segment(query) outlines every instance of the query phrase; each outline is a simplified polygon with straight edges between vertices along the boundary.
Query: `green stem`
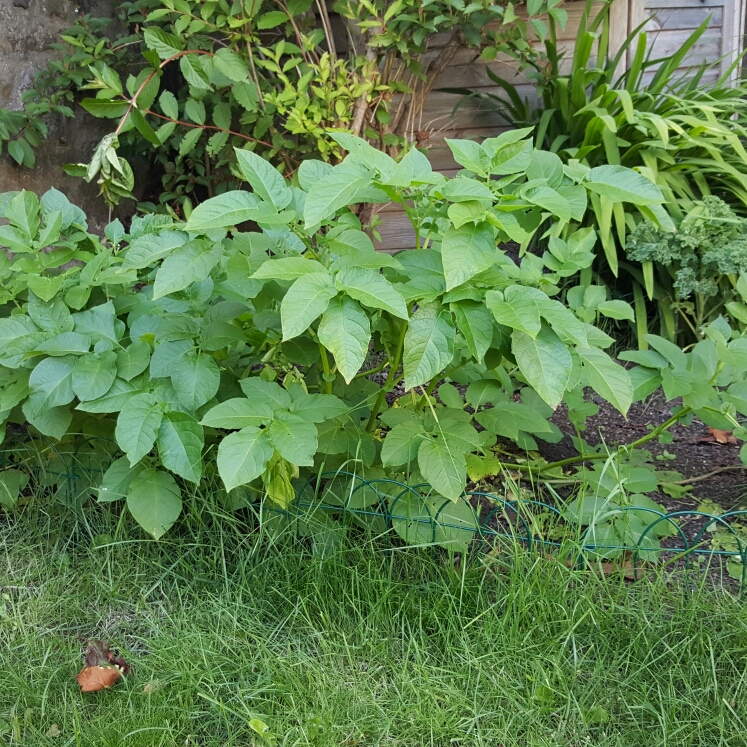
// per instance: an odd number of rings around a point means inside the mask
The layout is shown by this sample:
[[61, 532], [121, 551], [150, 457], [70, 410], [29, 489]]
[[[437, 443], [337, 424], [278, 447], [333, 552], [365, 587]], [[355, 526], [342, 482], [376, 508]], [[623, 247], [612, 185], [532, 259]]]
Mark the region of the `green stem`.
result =
[[437, 376], [432, 379], [423, 391], [423, 394], [417, 405], [417, 410], [422, 410], [422, 409], [428, 401], [430, 395], [439, 381], [442, 381], [450, 376], [460, 368], [465, 365], [467, 361], [463, 359], [463, 361]]
[[698, 340], [698, 335], [696, 327], [692, 323], [682, 308], [678, 309], [681, 316], [695, 336]]
[[[325, 377], [329, 377], [331, 372], [328, 358], [326, 348], [319, 342], [319, 348], [321, 356], [324, 373]], [[325, 391], [328, 395], [332, 393], [332, 381], [325, 378]]]
[[402, 198], [395, 201], [401, 205], [405, 213], [415, 232], [415, 249], [421, 249], [420, 240], [420, 229], [422, 221], [419, 219], [417, 207], [415, 207], [414, 216], [412, 210], [407, 205], [407, 198]]
[[377, 417], [385, 399], [386, 394], [393, 389], [402, 377], [397, 375], [403, 352], [404, 340], [408, 325], [407, 322], [403, 322], [395, 353], [394, 359], [390, 361], [389, 371], [386, 379], [379, 393], [366, 426], [366, 431], [370, 432], [374, 429]]
[[700, 331], [703, 325], [704, 315], [704, 310], [705, 302], [703, 294], [699, 293], [696, 296], [696, 335], [698, 339], [702, 338]]
[[730, 421], [734, 428], [740, 427], [740, 423], [731, 415], [711, 406], [705, 406], [703, 409], [707, 410], [723, 417]]
[[[366, 426], [366, 431], [370, 432], [374, 430], [376, 419], [383, 404], [386, 395], [400, 379], [394, 381], [388, 376], [380, 391]], [[391, 366], [390, 373], [395, 369]]]
[[[550, 463], [538, 468], [527, 465], [508, 464], [504, 465], [509, 468], [527, 472], [535, 471], [540, 473], [582, 462], [609, 458], [609, 454], [593, 454], [579, 455]], [[675, 424], [691, 411], [692, 407], [684, 407], [682, 410], [654, 429], [646, 435], [627, 445], [620, 447], [622, 449], [631, 450], [657, 437], [663, 432]]]
[[443, 376], [438, 376], [433, 378], [429, 383], [426, 388], [422, 390], [422, 394], [417, 407], [418, 410], [421, 410], [429, 400], [430, 396], [438, 382], [447, 376], [446, 372]]
[[353, 381], [367, 376], [372, 375], [381, 371], [389, 365], [390, 359], [387, 357], [382, 363], [374, 368], [365, 371], [361, 371], [353, 377]]
[[583, 457], [585, 453], [584, 451], [583, 444], [584, 442], [579, 427], [575, 424], [574, 427], [579, 445], [579, 454]]

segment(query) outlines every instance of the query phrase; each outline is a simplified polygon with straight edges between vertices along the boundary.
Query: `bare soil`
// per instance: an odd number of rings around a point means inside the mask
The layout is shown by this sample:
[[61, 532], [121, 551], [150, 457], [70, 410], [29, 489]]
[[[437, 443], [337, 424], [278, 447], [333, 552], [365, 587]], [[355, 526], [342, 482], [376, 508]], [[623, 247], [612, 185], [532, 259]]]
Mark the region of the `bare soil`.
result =
[[[739, 452], [741, 444], [720, 444], [701, 421], [695, 418], [690, 426], [677, 425], [669, 430], [674, 438], [673, 443], [661, 444], [654, 439], [642, 446], [655, 456], [672, 455], [674, 459], [661, 460], [660, 469], [677, 470], [686, 478], [709, 477], [692, 483], [693, 490], [678, 500], [662, 494], [657, 498], [669, 511], [693, 509], [704, 499], [709, 499], [730, 510], [747, 507], [747, 471], [740, 468]], [[662, 392], [658, 391], [644, 402], [633, 404], [626, 419], [609, 404], [598, 398], [599, 413], [587, 421], [587, 429], [581, 434], [589, 444], [596, 445], [603, 442], [610, 446], [632, 442], [646, 435], [650, 430], [666, 421], [679, 401], [666, 402]], [[561, 405], [551, 419], [566, 436], [556, 444], [540, 443], [540, 454], [551, 462], [578, 454], [570, 437], [576, 433], [568, 420], [566, 405]]]

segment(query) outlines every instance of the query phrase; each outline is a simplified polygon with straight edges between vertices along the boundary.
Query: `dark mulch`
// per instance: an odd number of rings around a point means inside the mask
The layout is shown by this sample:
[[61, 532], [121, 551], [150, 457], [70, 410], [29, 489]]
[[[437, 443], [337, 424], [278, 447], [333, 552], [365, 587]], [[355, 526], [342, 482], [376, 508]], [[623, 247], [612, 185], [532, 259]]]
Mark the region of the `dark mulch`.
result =
[[[655, 439], [642, 446], [656, 456], [668, 454], [676, 458], [661, 461], [659, 469], [680, 471], [685, 478], [698, 477], [722, 468], [740, 465], [739, 453], [741, 444], [719, 444], [702, 422], [695, 418], [689, 427], [678, 425], [669, 430], [675, 439], [670, 444], [659, 444]], [[588, 443], [595, 445], [603, 442], [611, 446], [632, 442], [646, 435], [651, 429], [666, 421], [671, 415], [672, 408], [678, 401], [666, 402], [660, 390], [642, 403], [634, 403], [626, 418], [606, 402], [600, 401], [598, 414], [587, 420], [587, 428], [582, 434]], [[693, 508], [706, 498], [715, 501], [726, 509], [747, 507], [747, 470], [736, 469], [717, 473], [704, 480], [694, 482], [692, 492], [677, 500], [662, 494], [659, 500], [670, 510]], [[563, 440], [555, 444], [540, 443], [540, 454], [551, 462], [578, 454], [570, 438], [575, 432], [568, 420], [566, 405], [561, 405], [551, 419], [565, 435]]]
[[[689, 493], [677, 498], [658, 492], [650, 496], [669, 513], [696, 511], [705, 498], [715, 502], [725, 511], [747, 509], [747, 469], [740, 469], [740, 444], [720, 444], [700, 420], [694, 418], [690, 426], [677, 425], [669, 429], [674, 441], [660, 444], [655, 438], [641, 446], [654, 456], [665, 457], [656, 461], [657, 469], [681, 472], [683, 479], [696, 478]], [[587, 420], [582, 436], [591, 446], [603, 443], [612, 449], [621, 444], [629, 444], [639, 439], [670, 418], [674, 407], [681, 403], [677, 400], [666, 402], [662, 392], [656, 392], [644, 402], [635, 403], [625, 417], [606, 402], [589, 391], [587, 395], [600, 407], [598, 413]], [[699, 575], [706, 574], [714, 586], [723, 586], [736, 592], [740, 589], [739, 582], [726, 574], [726, 558], [698, 556], [682, 557], [679, 552], [684, 549], [683, 534], [689, 547], [695, 547], [696, 541], [705, 552], [710, 548], [710, 534], [701, 532], [710, 524], [706, 517], [681, 515], [675, 520], [682, 534], [661, 539], [662, 549], [671, 548], [670, 552], [664, 552], [659, 560], [667, 562], [672, 571], [681, 571], [690, 564], [700, 567]], [[514, 512], [501, 510], [490, 514], [497, 507], [491, 499], [473, 496], [470, 502], [482, 517], [492, 514], [486, 525], [492, 529], [510, 535], [525, 536], [527, 528]], [[541, 456], [551, 462], [578, 455], [571, 438], [576, 433], [568, 419], [566, 405], [561, 405], [551, 418], [565, 437], [555, 445], [537, 440]], [[632, 575], [632, 565], [629, 559], [609, 566], [605, 573], [614, 571], [621, 563], [626, 577], [640, 577], [638, 573]], [[405, 393], [402, 382], [387, 396], [388, 405]], [[490, 492], [501, 497], [507, 488], [500, 480], [489, 487]], [[368, 377], [382, 385], [386, 377], [386, 370]], [[555, 502], [550, 494], [541, 488], [539, 498], [550, 503]], [[558, 488], [557, 493], [564, 499], [571, 497], [572, 489]], [[372, 368], [381, 361], [381, 356], [371, 356], [366, 366]], [[501, 445], [509, 451], [516, 450], [516, 446], [501, 438]], [[485, 489], [485, 484], [467, 488]], [[456, 386], [464, 394], [465, 386]]]
[[[679, 471], [686, 478], [708, 477], [692, 483], [692, 491], [678, 499], [660, 492], [651, 496], [670, 513], [696, 510], [705, 498], [713, 501], [726, 511], [747, 509], [747, 470], [737, 469], [710, 473], [726, 467], [735, 467], [741, 464], [739, 453], [741, 444], [721, 444], [715, 440], [705, 424], [695, 418], [689, 427], [678, 425], [669, 430], [675, 439], [670, 444], [659, 444], [655, 439], [642, 446], [655, 456], [669, 454], [676, 458], [661, 461], [659, 469]], [[587, 442], [594, 445], [603, 442], [611, 446], [634, 441], [667, 420], [678, 401], [666, 403], [662, 391], [657, 391], [646, 402], [633, 404], [626, 419], [608, 403], [600, 401], [598, 414], [589, 419], [583, 435]], [[562, 405], [551, 418], [566, 436], [556, 444], [541, 443], [540, 450], [545, 458], [553, 461], [577, 455], [570, 436], [576, 434], [568, 420], [566, 407]], [[679, 516], [677, 523], [688, 544], [693, 547], [698, 536], [704, 550], [708, 550], [710, 534], [701, 534], [708, 524], [712, 528], [719, 527], [703, 516]], [[740, 583], [726, 575], [726, 560], [716, 557], [707, 559], [701, 555], [701, 573], [707, 574], [714, 585], [720, 585], [737, 592]], [[664, 548], [683, 548], [683, 539], [680, 535], [664, 538], [661, 543]], [[675, 561], [673, 570], [685, 568], [686, 561], [681, 558]], [[662, 556], [662, 560], [679, 557], [675, 554]]]

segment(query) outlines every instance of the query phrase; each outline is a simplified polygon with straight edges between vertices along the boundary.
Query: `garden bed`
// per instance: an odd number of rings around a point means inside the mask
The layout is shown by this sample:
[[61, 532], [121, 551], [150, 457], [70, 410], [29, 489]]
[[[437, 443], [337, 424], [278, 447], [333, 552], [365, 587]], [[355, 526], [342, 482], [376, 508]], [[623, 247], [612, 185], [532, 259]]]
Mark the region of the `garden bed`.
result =
[[[652, 441], [644, 447], [662, 460], [662, 468], [677, 470], [686, 478], [700, 478], [708, 474], [707, 479], [698, 479], [692, 483], [692, 491], [680, 498], [675, 499], [663, 493], [658, 494], [657, 499], [671, 511], [693, 509], [705, 499], [713, 501], [730, 511], [744, 506], [746, 501], [747, 473], [739, 458], [740, 444], [718, 442], [706, 426], [695, 417], [690, 427], [675, 425], [670, 430], [674, 440], [667, 445]], [[594, 398], [600, 412], [588, 419], [584, 437], [592, 446], [604, 442], [611, 447], [631, 442], [647, 434], [651, 428], [662, 424], [670, 417], [672, 408], [680, 404], [680, 399], [667, 403], [660, 389], [643, 402], [637, 402], [632, 405], [626, 418], [601, 398]], [[567, 417], [567, 407], [562, 403], [551, 419], [564, 434], [564, 440], [554, 444], [540, 442], [540, 454], [551, 462], [577, 455], [571, 439], [575, 432]]]

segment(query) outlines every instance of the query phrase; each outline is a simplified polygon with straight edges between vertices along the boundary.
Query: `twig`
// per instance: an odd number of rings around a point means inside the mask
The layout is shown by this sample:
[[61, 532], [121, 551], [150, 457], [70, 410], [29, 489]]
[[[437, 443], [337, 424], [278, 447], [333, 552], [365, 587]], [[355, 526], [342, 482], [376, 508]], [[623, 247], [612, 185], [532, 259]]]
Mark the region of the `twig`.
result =
[[[115, 131], [115, 135], [119, 134], [131, 113], [132, 109], [136, 102], [139, 96], [155, 75], [157, 74], [158, 70], [154, 70], [151, 74], [147, 76], [133, 97], [129, 101], [129, 105], [125, 114], [120, 121]], [[213, 57], [213, 53], [206, 52], [201, 50], [185, 50], [174, 55], [161, 62], [158, 69], [163, 69], [166, 65], [174, 60], [189, 54], [202, 54]]]
[[325, 0], [316, 0], [316, 4], [320, 14], [324, 30], [327, 40], [329, 52], [332, 59], [332, 63], [336, 62], [337, 58], [335, 43], [334, 41], [330, 19], [327, 10]]
[[258, 97], [261, 108], [265, 109], [265, 104], [261, 88], [259, 79], [255, 65], [252, 50], [252, 45], [251, 41], [247, 40], [247, 49], [251, 67], [253, 79], [257, 88]]
[[226, 132], [232, 135], [245, 139], [245, 140], [261, 144], [271, 148], [274, 147], [269, 142], [256, 139], [242, 133], [231, 130], [227, 130], [214, 125], [201, 125], [171, 118], [148, 109], [143, 111], [144, 114], [148, 114], [163, 120], [188, 127], [214, 130]]
[[354, 116], [351, 125], [351, 130], [354, 135], [360, 136], [363, 127], [367, 105], [367, 93], [363, 93], [358, 99], [354, 108]]
[[114, 47], [110, 50], [112, 53], [124, 48], [135, 45], [143, 43], [143, 39], [137, 39], [137, 40], [122, 44]]
[[743, 464], [731, 465], [717, 468], [712, 471], [696, 477], [675, 481], [668, 482], [668, 484], [679, 485], [688, 485], [692, 483], [706, 480], [716, 475], [727, 471], [747, 469], [747, 465]]
[[[276, 0], [278, 4], [288, 17], [289, 20], [293, 28], [298, 44], [300, 50], [305, 62], [308, 64], [309, 60], [307, 56], [302, 35], [291, 13], [284, 3], [280, 0]], [[314, 54], [315, 59], [318, 63], [318, 59], [312, 50], [311, 54]]]
[[[448, 44], [439, 51], [438, 57], [429, 64], [426, 70], [426, 78], [418, 92], [413, 86], [413, 93], [410, 98], [405, 119], [404, 132], [408, 131], [410, 124], [414, 124], [415, 120], [422, 111], [426, 99], [431, 92], [437, 81], [447, 68], [462, 45], [462, 38], [459, 29], [455, 29]], [[401, 118], [393, 124], [392, 128], [396, 133], [396, 129], [401, 123]], [[401, 130], [398, 134], [404, 134]]]

